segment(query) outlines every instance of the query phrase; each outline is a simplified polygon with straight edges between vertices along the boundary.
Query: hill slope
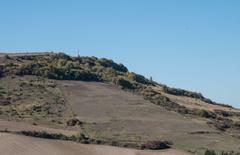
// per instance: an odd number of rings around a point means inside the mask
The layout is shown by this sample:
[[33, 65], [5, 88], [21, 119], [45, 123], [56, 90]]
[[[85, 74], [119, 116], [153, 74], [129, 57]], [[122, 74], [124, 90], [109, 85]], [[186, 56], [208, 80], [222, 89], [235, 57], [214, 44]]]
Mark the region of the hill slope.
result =
[[[171, 147], [199, 154], [203, 153], [207, 149], [213, 149], [219, 152], [224, 150], [229, 151], [239, 151], [239, 126], [240, 111], [229, 106], [216, 103], [204, 97], [199, 93], [178, 89], [170, 88], [164, 85], [157, 83], [137, 74], [128, 71], [125, 66], [106, 59], [100, 59], [93, 57], [71, 57], [62, 53], [58, 54], [50, 53], [43, 53], [39, 54], [17, 54], [8, 55], [4, 54], [0, 55], [0, 118], [3, 120], [17, 121], [29, 123], [39, 126], [44, 126], [50, 128], [56, 128], [73, 132], [73, 131], [80, 132], [91, 138], [101, 140], [115, 145], [127, 147], [140, 147], [149, 142], [158, 141], [167, 141], [172, 144]], [[1, 131], [7, 128], [11, 131], [15, 130], [5, 124], [0, 125]], [[16, 131], [21, 131], [26, 129], [20, 128]]]

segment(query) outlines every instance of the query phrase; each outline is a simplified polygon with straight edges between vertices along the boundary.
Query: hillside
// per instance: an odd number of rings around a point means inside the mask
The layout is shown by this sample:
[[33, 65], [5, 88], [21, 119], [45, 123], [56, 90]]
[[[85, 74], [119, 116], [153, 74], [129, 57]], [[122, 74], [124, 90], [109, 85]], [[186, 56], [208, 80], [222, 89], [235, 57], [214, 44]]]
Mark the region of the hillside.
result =
[[[239, 143], [240, 145], [240, 110], [234, 108], [228, 105], [220, 104], [204, 97], [202, 94], [185, 90], [172, 88], [148, 79], [141, 75], [129, 71], [123, 64], [119, 64], [107, 59], [101, 59], [94, 57], [72, 57], [62, 53], [49, 53], [7, 54], [1, 53], [0, 58], [0, 130], [12, 136], [23, 136], [18, 133], [34, 131], [41, 132], [45, 131], [50, 134], [60, 133], [68, 137], [73, 135], [78, 138], [67, 138], [68, 140], [86, 143], [108, 145], [140, 149], [164, 149], [170, 147], [174, 150], [182, 150], [189, 153], [197, 154], [201, 154], [208, 149], [215, 150], [216, 152], [227, 151], [231, 151], [240, 152]], [[79, 133], [85, 136], [79, 138]], [[26, 137], [33, 140], [38, 138]], [[154, 153], [163, 154], [158, 151]], [[36, 136], [31, 134], [27, 135]]]

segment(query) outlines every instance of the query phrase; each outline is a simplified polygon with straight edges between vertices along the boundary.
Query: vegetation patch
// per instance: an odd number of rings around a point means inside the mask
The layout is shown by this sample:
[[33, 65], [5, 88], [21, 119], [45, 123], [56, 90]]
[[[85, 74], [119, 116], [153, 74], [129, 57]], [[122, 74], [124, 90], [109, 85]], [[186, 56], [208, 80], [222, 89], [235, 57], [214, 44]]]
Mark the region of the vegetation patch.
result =
[[59, 67], [52, 65], [48, 65], [46, 66], [40, 63], [38, 64], [34, 63], [30, 63], [28, 64], [24, 64], [18, 68], [17, 73], [17, 75], [33, 75], [42, 76], [50, 79], [65, 80], [72, 80], [91, 81], [99, 81], [99, 77], [95, 74], [88, 71], [85, 71], [80, 69], [76, 69], [63, 67]]
[[221, 117], [217, 117], [216, 119], [211, 119], [213, 120], [208, 121], [208, 124], [210, 124], [214, 126], [219, 130], [221, 131], [225, 131], [225, 130], [230, 128], [233, 127], [233, 121], [230, 119], [225, 118]]
[[84, 123], [82, 122], [77, 118], [72, 118], [66, 121], [67, 126], [72, 126], [81, 125]]
[[147, 85], [152, 85], [153, 83], [153, 82], [147, 79], [143, 76], [132, 72], [127, 72], [126, 75], [127, 78], [138, 83], [144, 84]]
[[193, 111], [192, 109], [192, 114], [202, 117], [207, 118], [212, 118], [214, 119], [218, 116], [213, 112], [208, 110], [202, 109], [194, 109]]
[[0, 105], [3, 106], [9, 105], [11, 103], [9, 98], [7, 98], [1, 97], [0, 100]]
[[204, 154], [205, 155], [217, 155], [215, 151], [213, 150], [206, 150]]
[[222, 151], [220, 154], [218, 154], [213, 150], [206, 150], [204, 154], [205, 155], [240, 155], [240, 153], [238, 152], [231, 151], [229, 152]]
[[211, 100], [207, 98], [206, 98], [200, 93], [189, 91], [182, 89], [171, 88], [166, 86], [163, 86], [163, 90], [165, 93], [174, 95], [179, 96], [184, 96], [193, 98], [198, 99], [202, 101], [207, 103], [212, 104], [218, 105], [230, 108], [234, 108], [233, 107], [229, 105], [221, 104], [214, 102]]
[[69, 140], [69, 137], [66, 136], [62, 134], [58, 134], [52, 133], [51, 134], [44, 131], [40, 132], [34, 131], [23, 131], [18, 134], [21, 134], [27, 136], [42, 138], [51, 139], [65, 140]]
[[141, 149], [157, 150], [158, 150], [171, 148], [170, 147], [170, 143], [166, 141], [152, 141], [148, 142], [144, 144], [141, 145]]
[[154, 104], [162, 106], [168, 110], [173, 111], [175, 111], [182, 114], [191, 114], [190, 110], [185, 107], [178, 104], [170, 101], [169, 98], [166, 97], [155, 91], [151, 89], [142, 89], [144, 90], [140, 93], [145, 97], [143, 98], [153, 103]]
[[0, 78], [4, 76], [4, 73], [3, 66], [0, 66]]
[[123, 78], [119, 78], [116, 82], [117, 85], [123, 87], [121, 88], [126, 89], [133, 90], [135, 88], [133, 84], [129, 81]]
[[113, 68], [115, 70], [121, 72], [128, 72], [128, 69], [122, 64], [118, 64], [113, 61], [108, 59], [103, 58], [101, 59], [100, 59], [96, 62], [99, 63], [101, 66], [106, 67]]

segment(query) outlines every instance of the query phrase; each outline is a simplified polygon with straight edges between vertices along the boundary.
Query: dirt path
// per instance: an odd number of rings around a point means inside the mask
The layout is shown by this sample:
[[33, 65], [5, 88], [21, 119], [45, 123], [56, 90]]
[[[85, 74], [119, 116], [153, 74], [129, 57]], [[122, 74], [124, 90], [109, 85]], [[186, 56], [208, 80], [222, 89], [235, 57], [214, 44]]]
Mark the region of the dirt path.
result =
[[86, 145], [68, 141], [52, 140], [36, 138], [17, 135], [5, 133], [0, 133], [0, 155], [43, 155], [41, 154], [48, 155], [102, 155], [187, 155], [186, 153], [176, 150], [171, 149], [169, 150], [159, 152], [147, 151], [140, 151], [132, 149], [127, 149], [107, 146], [93, 145]]

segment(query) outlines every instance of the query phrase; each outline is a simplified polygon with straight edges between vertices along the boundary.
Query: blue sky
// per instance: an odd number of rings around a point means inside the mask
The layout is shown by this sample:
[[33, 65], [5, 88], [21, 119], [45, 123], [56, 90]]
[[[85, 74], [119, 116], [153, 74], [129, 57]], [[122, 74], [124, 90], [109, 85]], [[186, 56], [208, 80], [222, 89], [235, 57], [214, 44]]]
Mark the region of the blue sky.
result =
[[206, 96], [216, 101], [240, 107], [240, 8], [240, 1], [236, 0], [201, 0], [197, 1], [191, 0], [92, 0], [43, 0], [39, 1], [35, 0], [0, 0], [0, 51], [8, 52], [17, 51], [62, 51], [75, 56], [79, 49], [81, 55], [91, 55], [110, 58], [118, 62], [125, 64], [130, 70], [144, 75], [148, 77], [152, 76], [154, 80], [175, 87], [201, 92]]

